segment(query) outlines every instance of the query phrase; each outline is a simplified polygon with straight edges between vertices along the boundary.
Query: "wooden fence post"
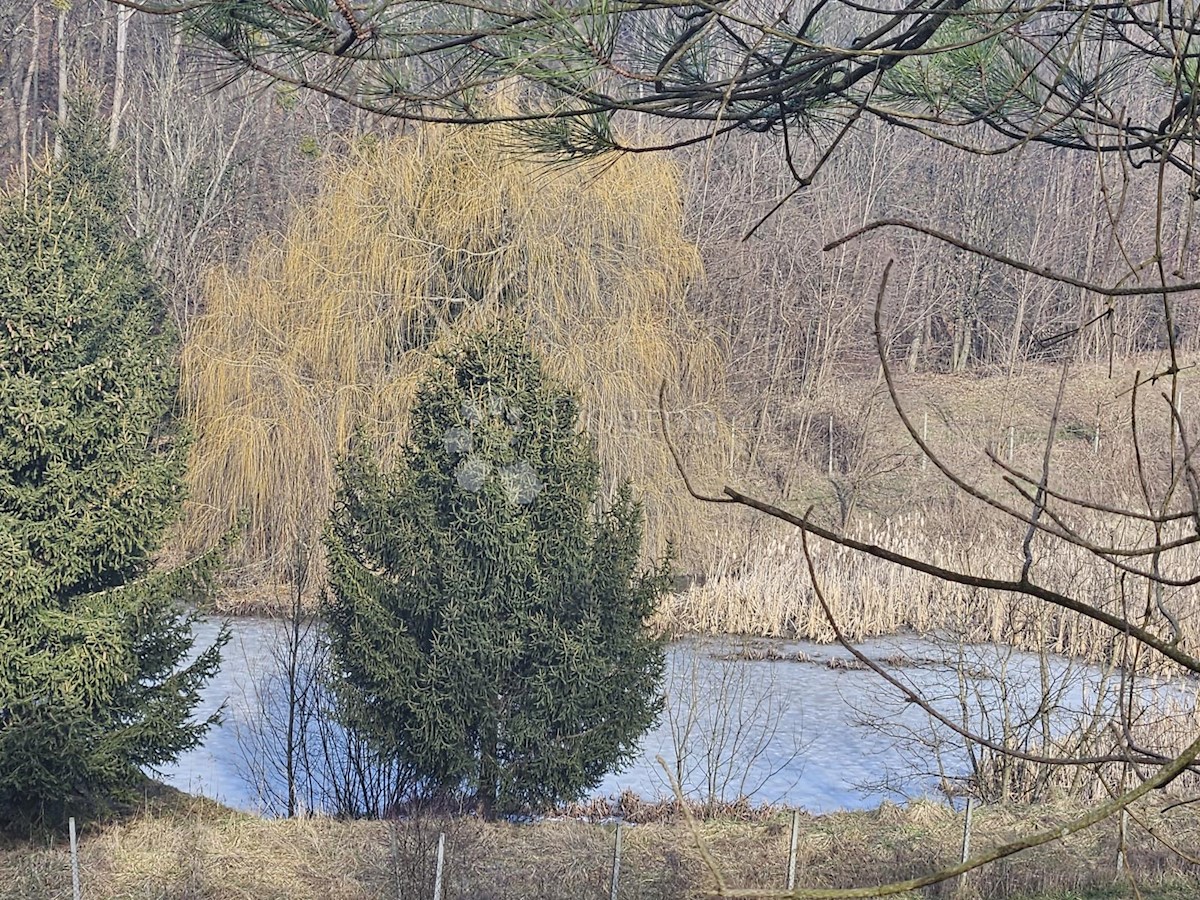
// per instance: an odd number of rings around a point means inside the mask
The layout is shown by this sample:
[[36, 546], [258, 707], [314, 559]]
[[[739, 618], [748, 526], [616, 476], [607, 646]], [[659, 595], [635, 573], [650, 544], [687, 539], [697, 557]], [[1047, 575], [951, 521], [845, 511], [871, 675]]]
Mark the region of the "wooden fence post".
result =
[[787, 882], [787, 890], [792, 891], [795, 887], [795, 882], [797, 862], [799, 833], [799, 820], [800, 814], [798, 809], [793, 811], [790, 841]]
[[77, 838], [76, 821], [74, 817], [69, 817], [69, 834], [73, 900], [80, 900], [81, 894]]
[[616, 826], [610, 893], [610, 900], [617, 900], [618, 896], [619, 879], [622, 850], [622, 826], [619, 821]]

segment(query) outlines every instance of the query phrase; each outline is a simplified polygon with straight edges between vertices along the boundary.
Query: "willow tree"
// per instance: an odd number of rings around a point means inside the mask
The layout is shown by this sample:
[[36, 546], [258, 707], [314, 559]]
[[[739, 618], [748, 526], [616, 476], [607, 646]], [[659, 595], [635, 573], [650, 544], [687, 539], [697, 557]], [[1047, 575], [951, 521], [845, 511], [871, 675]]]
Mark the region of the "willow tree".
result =
[[39, 167], [26, 188], [0, 198], [0, 545], [0, 818], [56, 816], [130, 788], [140, 777], [139, 768], [164, 764], [199, 742], [210, 722], [192, 718], [200, 689], [219, 664], [219, 643], [194, 655], [189, 616], [181, 604], [201, 595], [213, 560], [211, 555], [173, 573], [151, 567], [163, 531], [178, 511], [186, 449], [175, 417], [177, 336], [167, 320], [163, 298], [124, 222], [123, 174], [98, 122], [81, 107], [61, 128], [62, 159]]
[[658, 388], [664, 379], [680, 386], [693, 411], [676, 424], [696, 437], [694, 451], [716, 466], [728, 463], [724, 429], [708, 398], [719, 391], [722, 364], [717, 345], [688, 314], [688, 287], [702, 273], [696, 248], [683, 236], [680, 189], [674, 165], [662, 158], [625, 158], [609, 164], [548, 169], [512, 152], [502, 131], [426, 128], [407, 137], [365, 147], [322, 167], [324, 188], [298, 210], [284, 234], [258, 242], [244, 264], [215, 271], [207, 282], [207, 311], [191, 328], [183, 353], [183, 391], [195, 438], [189, 471], [192, 500], [186, 525], [190, 540], [203, 545], [247, 511], [250, 559], [269, 564], [289, 558], [297, 542], [313, 542], [332, 500], [335, 464], [357, 430], [388, 463], [402, 444], [418, 376], [448, 334], [504, 316], [520, 321], [553, 376], [579, 386], [582, 419], [597, 439], [605, 495], [628, 479], [646, 500], [649, 552], [694, 535], [704, 526], [687, 508], [658, 428]]

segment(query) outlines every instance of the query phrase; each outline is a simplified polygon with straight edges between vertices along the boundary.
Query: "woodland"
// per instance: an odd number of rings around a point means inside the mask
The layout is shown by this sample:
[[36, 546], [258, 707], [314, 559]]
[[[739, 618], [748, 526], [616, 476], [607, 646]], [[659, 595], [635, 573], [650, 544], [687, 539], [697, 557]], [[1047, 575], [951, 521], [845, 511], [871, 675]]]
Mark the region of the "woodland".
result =
[[[903, 494], [920, 456], [886, 413], [871, 320], [882, 260], [894, 257], [886, 353], [917, 393], [930, 385], [922, 410], [957, 449], [1012, 441], [1035, 454], [1048, 392], [1036, 390], [1064, 357], [1101, 379], [1173, 344], [1186, 353], [1200, 341], [1200, 312], [1192, 301], [1178, 303], [1167, 335], [1161, 305], [1148, 297], [1110, 298], [1001, 264], [924, 232], [894, 229], [824, 251], [823, 245], [877, 219], [911, 219], [968, 245], [1094, 282], [1112, 281], [1162, 243], [1167, 268], [1184, 271], [1194, 241], [1186, 180], [1134, 185], [1135, 171], [1060, 147], [978, 156], [877, 121], [856, 127], [806, 190], [771, 211], [795, 186], [777, 134], [737, 133], [660, 154], [562, 164], [498, 125], [462, 132], [393, 119], [282, 83], [229, 76], [225, 61], [156, 17], [96, 2], [57, 8], [10, 2], [4, 7], [0, 165], [16, 179], [53, 143], [51, 123], [72, 87], [102, 85], [111, 135], [132, 172], [133, 221], [186, 340], [183, 391], [197, 431], [181, 547], [194, 553], [249, 511], [246, 564], [285, 568], [296, 540], [311, 541], [328, 505], [333, 462], [363, 417], [393, 431], [435, 328], [462, 315], [486, 317], [514, 297], [562, 376], [585, 393], [585, 414], [615, 481], [632, 476], [650, 501], [656, 550], [675, 540], [691, 574], [705, 574], [715, 555], [709, 513], [688, 499], [660, 433], [657, 393], [664, 377], [679, 395], [670, 404], [696, 476], [748, 484], [845, 526], [863, 509], [887, 516], [909, 508]], [[1121, 406], [1080, 376], [1073, 435], [1081, 440], [1123, 420]], [[644, 143], [680, 141], [659, 122], [636, 122]], [[1012, 378], [996, 404], [988, 395], [997, 375]], [[1062, 336], [1080, 322], [1100, 320], [1069, 344]], [[392, 239], [403, 214], [411, 231]]]
[[[403, 18], [400, 5], [255, 3], [251, 14], [214, 0], [182, 5], [0, 1], [0, 170], [18, 186], [49, 153], [73, 92], [94, 92], [109, 141], [129, 171], [130, 222], [180, 335], [179, 409], [190, 439], [181, 516], [167, 537], [161, 566], [199, 558], [237, 531], [222, 571], [218, 612], [303, 616], [328, 584], [321, 536], [337, 490], [337, 461], [366, 448], [385, 468], [399, 459], [422, 374], [455, 333], [515, 321], [552, 376], [578, 392], [580, 423], [594, 442], [601, 498], [618, 497], [627, 481], [645, 513], [644, 560], [673, 559], [677, 590], [662, 596], [648, 623], [659, 636], [730, 634], [836, 642], [971, 748], [970, 795], [994, 803], [1070, 800], [1064, 822], [921, 868], [871, 872], [871, 888], [803, 886], [787, 896], [875, 896], [921, 889], [1119, 816], [1124, 847], [1127, 809], [1188, 803], [1200, 785], [1197, 705], [1147, 702], [1138, 684], [1199, 675], [1197, 405], [1200, 401], [1200, 303], [1196, 290], [1195, 11], [1087, 10], [916, 3], [908, 12], [850, 4], [819, 40], [805, 31], [829, 3], [806, 11], [650, 2], [561, 13], [450, 3], [429, 8], [468, 12], [471, 26]], [[987, 642], [1101, 666], [1121, 701], [1064, 736], [1051, 727], [1052, 689], [1031, 719], [983, 733], [937, 710], [853, 641], [897, 632], [936, 635], [950, 647]], [[731, 887], [692, 829], [719, 893], [766, 897], [766, 889]], [[1098, 61], [1087, 78], [1058, 63], [1096, 44]], [[1042, 56], [995, 49], [989, 27]], [[455, 44], [468, 48], [442, 67], [416, 65]], [[647, 15], [645, 31], [611, 25], [625, 11]], [[874, 32], [858, 27], [885, 13], [896, 20]]]

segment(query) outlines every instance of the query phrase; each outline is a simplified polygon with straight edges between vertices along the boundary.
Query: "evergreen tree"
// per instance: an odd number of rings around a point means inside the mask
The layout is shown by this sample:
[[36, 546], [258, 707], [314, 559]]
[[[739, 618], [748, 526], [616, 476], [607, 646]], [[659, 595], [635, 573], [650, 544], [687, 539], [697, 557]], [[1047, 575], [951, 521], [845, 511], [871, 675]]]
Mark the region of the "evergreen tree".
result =
[[179, 504], [185, 447], [174, 421], [177, 335], [165, 319], [164, 303], [140, 251], [123, 228], [122, 173], [92, 113], [81, 106], [61, 125], [62, 159], [44, 164], [25, 188], [0, 197], [0, 818], [58, 816], [65, 808], [112, 795], [138, 780], [140, 766], [161, 766], [198, 742], [210, 723], [191, 720], [199, 689], [219, 665], [219, 642], [184, 664], [192, 649], [190, 619], [179, 606], [206, 587], [213, 556], [173, 572], [150, 572], [151, 556]]
[[380, 749], [407, 763], [433, 787], [471, 791], [484, 814], [535, 810], [578, 797], [629, 756], [658, 713], [663, 646], [645, 631], [645, 621], [668, 582], [666, 566], [644, 573], [639, 567], [642, 513], [625, 486], [605, 512], [597, 513], [598, 467], [590, 440], [579, 429], [573, 393], [550, 380], [518, 332], [469, 335], [441, 355], [417, 394], [404, 463], [389, 474], [359, 453], [342, 466], [341, 487], [327, 534], [331, 586], [327, 621], [341, 672], [347, 721]]

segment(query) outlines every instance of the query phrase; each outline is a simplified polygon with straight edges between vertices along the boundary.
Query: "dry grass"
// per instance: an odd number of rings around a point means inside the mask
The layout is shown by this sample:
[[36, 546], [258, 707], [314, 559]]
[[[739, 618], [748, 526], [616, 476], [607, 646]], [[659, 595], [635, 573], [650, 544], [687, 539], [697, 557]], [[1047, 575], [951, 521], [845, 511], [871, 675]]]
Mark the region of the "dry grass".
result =
[[[1025, 526], [963, 496], [929, 465], [922, 467], [917, 452], [873, 380], [837, 385], [812, 423], [826, 422], [829, 409], [860, 416], [861, 437], [831, 479], [827, 474], [827, 434], [796, 465], [777, 502], [801, 515], [812, 506], [816, 520], [837, 525], [848, 491], [856, 498], [845, 531], [853, 537], [935, 564], [974, 575], [1010, 579], [1020, 575]], [[904, 632], [949, 633], [971, 642], [994, 641], [1029, 649], [1044, 648], [1101, 662], [1117, 661], [1125, 646], [1107, 628], [1039, 602], [957, 586], [843, 548], [812, 541], [816, 572], [841, 628], [853, 639]], [[715, 540], [705, 583], [664, 600], [655, 621], [667, 632], [795, 637], [831, 642], [834, 634], [813, 593], [796, 529], [772, 525], [745, 532], [733, 518]], [[1007, 457], [1011, 433], [1013, 464], [1030, 473], [1039, 471], [1055, 389], [1056, 370], [1032, 367], [1016, 377], [921, 376], [904, 379], [899, 386], [916, 427], [928, 425], [929, 441], [955, 472], [1021, 509], [1028, 504], [1006, 489], [982, 450], [989, 445]], [[1129, 428], [1129, 396], [1119, 396], [1136, 368], [1149, 369], [1154, 360], [1127, 361], [1111, 379], [1103, 368], [1080, 369], [1069, 380], [1057, 431], [1051, 482], [1075, 496], [1141, 508]], [[1077, 546], [1040, 535], [1034, 543], [1034, 580], [1110, 610], [1139, 618], [1148, 600], [1137, 578], [1122, 582], [1113, 568]], [[1084, 536], [1102, 545], [1145, 546], [1154, 536], [1145, 524], [1097, 514], [1077, 514], [1057, 507]], [[1150, 397], [1139, 423], [1150, 484], [1165, 484], [1165, 404]], [[1164, 601], [1181, 622], [1186, 647], [1200, 645], [1200, 588], [1167, 589]], [[1196, 573], [1193, 546], [1163, 555], [1163, 571], [1183, 578]], [[1189, 374], [1184, 396], [1200, 392], [1200, 380]], [[1166, 621], [1157, 615], [1149, 626], [1165, 629]], [[840, 510], [833, 497], [840, 489], [844, 499]], [[771, 498], [770, 483], [756, 492]], [[1098, 422], [1101, 436], [1098, 452], [1094, 439]]]
[[[765, 489], [803, 509], [808, 503], [828, 504], [831, 494], [829, 473], [829, 421], [833, 420], [833, 480], [860, 488], [862, 509], [873, 509], [887, 518], [918, 503], [933, 507], [935, 515], [956, 490], [926, 463], [893, 410], [880, 376], [833, 379], [812, 396], [780, 401], [770, 418], [775, 434], [761, 445], [755, 470]], [[1060, 367], [1030, 364], [1013, 374], [896, 374], [897, 388], [910, 420], [954, 471], [992, 492], [1004, 492], [1000, 474], [982, 452], [990, 447], [1026, 472], [1039, 472], [1061, 372]], [[1130, 386], [1137, 371], [1145, 374], [1165, 365], [1161, 358], [1143, 357], [1115, 362], [1111, 375], [1107, 366], [1091, 364], [1073, 367], [1066, 382], [1052, 460], [1054, 477], [1078, 496], [1138, 504], [1139, 493], [1130, 438]], [[1153, 477], [1160, 476], [1167, 421], [1162, 381], [1139, 391], [1139, 427]], [[1179, 377], [1185, 415], [1194, 409], [1200, 386], [1200, 355], [1190, 354], [1181, 359], [1185, 370]]]
[[[856, 551], [814, 540], [809, 543], [821, 589], [845, 635], [854, 640], [899, 633], [948, 634], [971, 643], [995, 642], [1031, 650], [1042, 648], [1103, 663], [1119, 662], [1125, 646], [1106, 626], [1035, 600], [962, 586], [884, 562]], [[731, 634], [833, 641], [835, 634], [817, 600], [806, 566], [798, 532], [780, 529], [761, 538], [748, 554], [743, 546], [721, 555], [705, 582], [661, 601], [654, 625], [670, 634]], [[883, 522], [864, 518], [849, 530], [852, 536], [938, 565], [983, 577], [1013, 578], [1020, 570], [1022, 530], [987, 517], [951, 534], [942, 533], [943, 520], [934, 520], [931, 512], [920, 511]], [[1145, 597], [1123, 597], [1115, 572], [1081, 549], [1055, 542], [1040, 547], [1035, 572], [1043, 584], [1069, 592], [1114, 611], [1128, 610], [1135, 617], [1143, 608]], [[1168, 600], [1184, 631], [1186, 647], [1200, 643], [1200, 589], [1184, 588], [1171, 591]]]
[[[447, 833], [446, 898], [560, 900], [608, 897], [613, 834], [611, 825], [557, 819], [533, 825], [486, 824], [474, 819], [347, 823], [328, 819], [262, 820], [197, 800], [172, 809], [147, 813], [122, 823], [84, 828], [81, 846], [82, 884], [90, 900], [114, 898], [274, 898], [335, 900], [430, 896], [437, 832]], [[919, 803], [902, 808], [887, 803], [875, 812], [801, 816], [799, 869], [801, 885], [850, 886], [923, 873], [955, 859], [961, 842], [962, 816], [941, 805]], [[932, 896], [995, 898], [1055, 890], [1078, 890], [1115, 881], [1116, 825], [1111, 823], [986, 868], [961, 883], [930, 890]], [[714, 887], [689, 828], [676, 821], [628, 826], [623, 835], [621, 898], [679, 898], [704, 896]], [[782, 811], [751, 822], [712, 820], [699, 823], [699, 835], [731, 884], [767, 888], [783, 886], [791, 815]], [[65, 841], [18, 843], [0, 850], [0, 898], [37, 900], [70, 896], [70, 873]], [[984, 808], [976, 810], [973, 844], [979, 850], [1014, 837], [1023, 830], [1063, 822], [1072, 812], [1065, 808]], [[1199, 870], [1175, 856], [1131, 822], [1128, 856], [1141, 886], [1195, 878]], [[1200, 849], [1200, 819], [1188, 807], [1165, 813], [1139, 809], [1136, 818], [1167, 834], [1177, 847], [1193, 853]]]
[[502, 131], [430, 127], [339, 161], [325, 173], [326, 187], [296, 214], [285, 234], [258, 242], [243, 265], [214, 271], [206, 282], [206, 310], [186, 334], [182, 362], [184, 404], [195, 435], [181, 542], [186, 549], [207, 546], [245, 513], [245, 558], [264, 567], [265, 582], [288, 568], [298, 543], [314, 544], [330, 504], [334, 465], [358, 428], [386, 460], [394, 460], [404, 440], [408, 408], [429, 356], [452, 330], [486, 325], [504, 316], [520, 320], [552, 372], [581, 393], [583, 422], [597, 441], [607, 489], [629, 477], [647, 504], [651, 552], [701, 533], [703, 520], [686, 501], [658, 431], [657, 388], [663, 379], [678, 387], [679, 432], [705, 466], [728, 464], [730, 436], [712, 402], [719, 399], [724, 365], [715, 340], [694, 325], [686, 303], [688, 286], [702, 276], [697, 248], [683, 237], [679, 174], [667, 159], [638, 156], [550, 170], [505, 151]]

